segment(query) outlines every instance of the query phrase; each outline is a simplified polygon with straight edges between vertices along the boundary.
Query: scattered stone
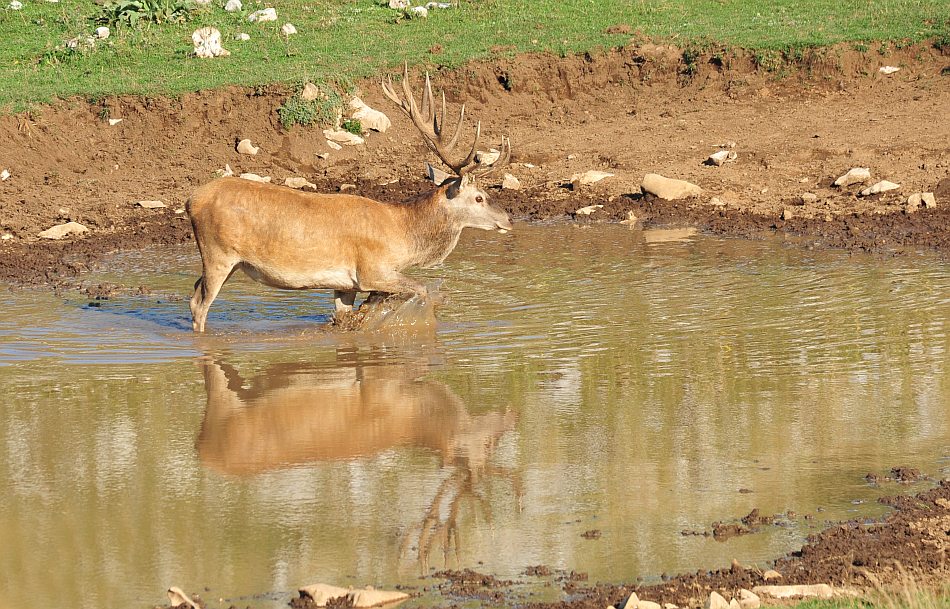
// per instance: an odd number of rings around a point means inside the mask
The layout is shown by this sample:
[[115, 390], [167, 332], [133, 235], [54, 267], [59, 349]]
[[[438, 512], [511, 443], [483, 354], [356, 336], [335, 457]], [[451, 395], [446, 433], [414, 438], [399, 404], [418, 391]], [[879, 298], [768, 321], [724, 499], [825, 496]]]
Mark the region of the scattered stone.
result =
[[378, 132], [385, 132], [391, 125], [390, 119], [382, 112], [374, 109], [365, 104], [360, 98], [354, 97], [349, 103], [350, 110], [353, 110], [352, 118], [358, 120], [364, 129], [371, 129]]
[[406, 9], [410, 6], [409, 0], [389, 0], [389, 8], [397, 10], [401, 10]]
[[867, 196], [893, 190], [899, 189], [901, 185], [885, 180], [883, 180], [859, 192], [861, 196]]
[[643, 180], [641, 186], [642, 191], [666, 200], [676, 200], [701, 195], [703, 191], [699, 186], [686, 181], [667, 178], [658, 174], [646, 174]]
[[57, 225], [39, 233], [37, 237], [48, 239], [58, 240], [73, 234], [82, 234], [90, 231], [88, 228], [76, 222], [71, 221], [64, 224]]
[[194, 56], [201, 58], [208, 58], [229, 56], [230, 52], [225, 49], [221, 46], [221, 33], [217, 28], [209, 27], [205, 27], [194, 31], [192, 37], [194, 45]]
[[662, 606], [658, 603], [646, 600], [640, 600], [637, 605], [637, 609], [662, 609]]
[[155, 200], [145, 200], [139, 201], [137, 203], [138, 206], [148, 209], [158, 209], [167, 207], [167, 205], [161, 201]]
[[639, 603], [639, 599], [635, 592], [631, 592], [630, 594], [622, 605], [618, 606], [618, 609], [636, 609]]
[[425, 6], [428, 10], [439, 9], [447, 9], [452, 8], [452, 4], [444, 2], [437, 2], [431, 1], [433, 2], [428, 2]]
[[729, 605], [725, 598], [715, 591], [712, 591], [709, 596], [704, 605], [704, 609], [728, 609]]
[[718, 197], [712, 197], [709, 202], [709, 204], [715, 207], [723, 207], [727, 204]]
[[344, 192], [352, 190], [356, 190], [356, 185], [351, 183], [343, 183], [339, 185], [339, 190], [340, 192]]
[[325, 584], [316, 584], [299, 589], [300, 598], [310, 599], [316, 607], [324, 607], [339, 599], [345, 599], [349, 606], [362, 608], [374, 607], [399, 601], [409, 598], [408, 594], [401, 592], [376, 590], [371, 587], [363, 589], [352, 589], [342, 588]]
[[12, 0], [9, 4], [8, 8], [12, 10], [20, 10], [23, 8], [23, 4], [18, 0]]
[[254, 22], [261, 23], [265, 22], [276, 21], [278, 17], [275, 8], [265, 8], [251, 13], [248, 17], [248, 21], [253, 23]]
[[234, 175], [234, 173], [232, 169], [229, 164], [226, 164], [225, 168], [222, 170], [217, 170], [217, 172], [220, 176], [225, 177], [229, 177]]
[[109, 38], [111, 32], [109, 28], [105, 26], [101, 26], [96, 28], [95, 32], [97, 39], [105, 39]]
[[590, 170], [581, 174], [573, 174], [570, 179], [571, 184], [589, 185], [600, 181], [609, 177], [612, 177], [616, 174], [595, 170]]
[[228, 0], [223, 9], [227, 12], [238, 12], [243, 9], [243, 5], [241, 0]]
[[522, 187], [518, 178], [509, 173], [505, 173], [503, 177], [502, 185], [501, 185], [503, 189], [518, 190]]
[[755, 594], [768, 596], [778, 599], [789, 599], [808, 598], [815, 597], [825, 599], [834, 597], [834, 590], [828, 584], [815, 584], [813, 585], [762, 586], [757, 586], [752, 590]]
[[236, 148], [237, 152], [241, 154], [254, 155], [258, 154], [260, 148], [253, 146], [250, 139], [241, 139], [238, 144]]
[[741, 609], [741, 607], [738, 600], [734, 598], [729, 601], [729, 609]]
[[2, 236], [0, 236], [0, 240], [6, 241], [14, 239], [14, 234], [4, 232]]
[[167, 590], [167, 596], [172, 607], [178, 607], [183, 605], [191, 609], [200, 609], [200, 607], [186, 594], [178, 587], [172, 587]]
[[10, 172], [6, 169], [3, 169], [0, 173], [0, 181], [4, 181], [8, 180], [11, 176]]
[[[947, 509], [950, 509], [950, 500], [943, 498], [937, 498], [934, 503], [940, 507]], [[6, 239], [8, 235], [4, 235], [4, 239]], [[9, 237], [12, 238], [12, 235]]]
[[289, 177], [284, 180], [284, 185], [295, 189], [299, 189], [308, 188], [316, 191], [317, 189], [316, 185], [310, 182], [304, 177]]
[[846, 173], [836, 179], [834, 183], [835, 186], [846, 187], [855, 184], [860, 184], [864, 183], [871, 178], [870, 168], [862, 168], [853, 168]]
[[293, 24], [288, 22], [281, 26], [281, 33], [286, 36], [289, 36], [297, 34], [297, 29]]
[[925, 193], [916, 193], [912, 194], [908, 197], [906, 211], [909, 213], [913, 213], [917, 211], [922, 204], [926, 208], [932, 208], [936, 207], [936, 201], [934, 193], [930, 192]]
[[247, 41], [251, 39], [250, 35], [242, 32], [235, 35], [234, 39], [238, 41]]
[[728, 161], [735, 161], [737, 158], [737, 154], [735, 151], [727, 150], [722, 150], [710, 155], [705, 162], [705, 164], [713, 166], [721, 166]]
[[344, 130], [335, 130], [327, 129], [323, 131], [323, 133], [327, 140], [339, 143], [345, 145], [360, 145], [365, 143], [364, 138]]
[[252, 181], [268, 183], [272, 181], [270, 176], [263, 177], [257, 174], [251, 173], [243, 173], [239, 175], [240, 178]]
[[327, 145], [332, 149], [337, 151], [342, 150], [342, 146], [339, 144], [335, 142], [330, 140], [326, 140]]
[[424, 18], [428, 18], [428, 9], [424, 6], [414, 6], [409, 9], [411, 14], [418, 17]]
[[110, 118], [109, 120], [108, 118], [108, 123], [110, 126], [114, 126], [121, 122], [122, 122], [123, 118]]
[[604, 207], [603, 205], [590, 205], [592, 206], [587, 206], [576, 210], [575, 213], [577, 215], [583, 215], [588, 216], [595, 212]]
[[324, 99], [326, 96], [317, 86], [310, 82], [307, 82], [304, 86], [299, 97], [305, 101], [313, 101], [319, 99]]
[[818, 198], [817, 194], [809, 192], [801, 194], [801, 203], [804, 205], [811, 204], [817, 202]]
[[627, 225], [635, 225], [638, 219], [633, 211], [627, 210], [627, 219], [620, 221], [620, 224]]
[[[329, 153], [316, 153], [315, 155], [322, 160], [327, 160], [329, 157]], [[328, 144], [331, 142], [327, 142]]]
[[901, 68], [893, 66], [883, 66], [879, 68], [879, 72], [884, 73], [882, 74], [889, 75], [895, 73]]
[[494, 164], [500, 157], [500, 151], [493, 148], [488, 151], [476, 151], [475, 161], [481, 165], [487, 166]]
[[782, 574], [774, 570], [771, 569], [764, 572], [762, 576], [765, 581], [770, 581], [783, 578]]
[[746, 589], [739, 589], [739, 604], [742, 609], [759, 609], [761, 605], [761, 601], [758, 595]]

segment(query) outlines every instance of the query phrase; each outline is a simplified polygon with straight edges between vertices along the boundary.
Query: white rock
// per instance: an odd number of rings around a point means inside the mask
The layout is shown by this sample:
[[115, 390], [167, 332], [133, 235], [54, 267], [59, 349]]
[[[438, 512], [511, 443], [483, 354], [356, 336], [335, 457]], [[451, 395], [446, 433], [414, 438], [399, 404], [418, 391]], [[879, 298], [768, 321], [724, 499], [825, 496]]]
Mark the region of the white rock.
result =
[[345, 145], [360, 145], [365, 143], [365, 140], [359, 136], [344, 130], [335, 130], [327, 129], [323, 131], [323, 133], [327, 140], [336, 142]]
[[410, 4], [409, 0], [389, 0], [389, 8], [393, 9], [400, 10], [408, 8]]
[[664, 603], [663, 607], [665, 608], [663, 609], [679, 609], [677, 605], [670, 603]]
[[595, 183], [609, 177], [612, 177], [616, 174], [600, 171], [590, 170], [581, 174], [572, 174], [570, 181], [572, 183], [577, 183], [581, 185], [587, 185]]
[[290, 36], [296, 34], [297, 34], [297, 30], [295, 26], [291, 23], [285, 23], [281, 28], [281, 33], [286, 36]]
[[867, 196], [893, 190], [899, 189], [901, 185], [885, 180], [883, 180], [859, 192], [861, 196]]
[[6, 169], [3, 169], [0, 173], [0, 181], [4, 181], [8, 180], [11, 176], [10, 172]]
[[917, 211], [922, 204], [926, 208], [932, 208], [936, 207], [936, 202], [934, 193], [930, 192], [925, 193], [914, 193], [909, 196], [907, 202], [907, 213], [913, 213]]
[[350, 589], [324, 584], [314, 584], [299, 589], [300, 596], [310, 598], [317, 607], [325, 607], [329, 601], [342, 597], [346, 597], [349, 593]]
[[392, 591], [376, 590], [368, 587], [365, 589], [352, 590], [347, 596], [353, 607], [364, 608], [375, 607], [392, 603], [409, 598], [408, 594], [396, 591]]
[[409, 9], [411, 14], [423, 18], [427, 18], [428, 14], [428, 9], [424, 6], [414, 6]]
[[342, 146], [339, 144], [335, 142], [330, 140], [326, 140], [327, 146], [334, 150], [342, 150]]
[[99, 26], [101, 27], [96, 28], [95, 33], [97, 38], [102, 39], [107, 39], [110, 35], [110, 28], [103, 26]]
[[787, 208], [784, 208], [781, 217], [782, 220], [787, 221], [791, 219], [794, 215], [794, 213], [791, 209]]
[[729, 606], [726, 600], [717, 591], [712, 591], [709, 596], [704, 605], [704, 609], [728, 609]]
[[494, 164], [499, 159], [501, 152], [493, 148], [488, 151], [476, 151], [475, 161], [481, 165], [488, 166]]
[[316, 191], [316, 185], [310, 182], [306, 178], [300, 177], [289, 177], [284, 180], [284, 185], [296, 189], [309, 188]]
[[879, 68], [879, 72], [884, 73], [882, 74], [889, 75], [895, 73], [901, 68], [893, 66], [883, 66]]
[[250, 35], [242, 32], [242, 33], [235, 34], [234, 39], [238, 41], [247, 41], [251, 39]]
[[638, 596], [632, 591], [623, 604], [618, 607], [618, 609], [637, 609], [639, 601]]
[[755, 594], [768, 596], [779, 599], [789, 599], [814, 597], [826, 599], [834, 597], [834, 590], [828, 584], [814, 584], [812, 585], [763, 586], [757, 586], [752, 590]]
[[762, 576], [765, 581], [769, 581], [777, 579], [781, 579], [783, 578], [782, 574], [774, 570], [770, 569], [763, 572]]
[[729, 601], [729, 609], [741, 609], [740, 602], [736, 599], [734, 598]]
[[23, 4], [18, 0], [11, 0], [10, 4], [9, 5], [9, 9], [14, 10], [20, 10], [23, 8]]
[[590, 205], [592, 206], [587, 206], [576, 210], [575, 213], [577, 215], [583, 215], [588, 216], [595, 212], [604, 207], [603, 205]]
[[[314, 153], [316, 154], [314, 155], [323, 160], [327, 160], [329, 157], [329, 153]], [[334, 143], [335, 146], [340, 146], [338, 145]], [[329, 141], [328, 144], [330, 143]]]
[[338, 188], [340, 192], [344, 192], [352, 190], [356, 190], [357, 186], [355, 184], [349, 183], [341, 183]]
[[239, 175], [240, 178], [252, 181], [268, 183], [272, 181], [270, 176], [263, 177], [257, 174], [251, 173], [243, 173]]
[[38, 237], [46, 239], [52, 239], [57, 240], [72, 234], [82, 234], [87, 232], [90, 230], [81, 224], [72, 221], [64, 224], [57, 225], [39, 233]]
[[518, 178], [509, 173], [505, 173], [503, 177], [502, 184], [503, 189], [519, 190], [522, 187]]
[[164, 202], [156, 200], [145, 200], [139, 201], [137, 203], [138, 206], [148, 209], [155, 209], [166, 208], [167, 206]]
[[735, 151], [727, 150], [722, 150], [710, 155], [707, 160], [706, 164], [717, 166], [721, 166], [728, 161], [733, 161], [737, 159], [737, 154]]
[[818, 197], [815, 193], [807, 192], [801, 195], [801, 200], [803, 205], [817, 202]]
[[703, 191], [699, 186], [685, 181], [667, 178], [658, 174], [647, 174], [643, 179], [641, 186], [642, 191], [666, 200], [674, 200], [701, 195]]
[[4, 234], [0, 235], [0, 240], [6, 241], [14, 239], [14, 235], [10, 233], [2, 233]]
[[238, 153], [250, 155], [256, 155], [259, 151], [259, 147], [252, 146], [251, 140], [247, 139], [242, 139], [237, 145], [236, 149]]
[[635, 225], [638, 219], [634, 212], [627, 210], [627, 219], [620, 221], [620, 224], [627, 225]]
[[374, 109], [365, 104], [360, 98], [354, 97], [349, 103], [349, 107], [353, 112], [351, 118], [358, 120], [364, 129], [370, 129], [380, 132], [385, 132], [391, 125], [390, 119], [382, 112]]
[[221, 46], [221, 34], [218, 29], [211, 27], [204, 27], [193, 32], [192, 38], [194, 45], [194, 53], [196, 57], [203, 58], [222, 57], [229, 56], [230, 52], [225, 49]]
[[277, 14], [276, 9], [272, 8], [266, 8], [254, 12], [248, 16], [248, 21], [261, 23], [263, 22], [276, 21], [278, 17]]
[[312, 101], [326, 98], [326, 96], [317, 86], [310, 82], [305, 84], [300, 96], [304, 101]]
[[746, 589], [739, 589], [739, 604], [742, 609], [760, 609], [761, 603], [759, 596], [752, 592]]
[[228, 0], [223, 9], [227, 12], [238, 12], [243, 9], [243, 5], [241, 0]]
[[452, 7], [452, 3], [438, 2], [429, 2], [425, 5], [428, 10], [437, 9], [448, 9]]
[[229, 164], [226, 164], [225, 168], [222, 170], [218, 170], [217, 173], [223, 177], [230, 177], [234, 175], [234, 173], [232, 169]]
[[855, 184], [860, 184], [865, 182], [871, 178], [870, 168], [859, 168], [853, 168], [835, 180], [834, 186], [845, 187]]
[[123, 118], [112, 118], [108, 119], [109, 126], [114, 126], [121, 122], [122, 122]]
[[205, 5], [209, 5], [211, 2], [211, 0], [193, 0], [196, 4], [204, 6]]
[[637, 609], [662, 609], [660, 604], [652, 601], [644, 600], [640, 600], [637, 605]]
[[167, 590], [167, 596], [172, 607], [177, 607], [184, 605], [190, 609], [200, 609], [198, 605], [186, 594], [179, 587], [172, 587]]

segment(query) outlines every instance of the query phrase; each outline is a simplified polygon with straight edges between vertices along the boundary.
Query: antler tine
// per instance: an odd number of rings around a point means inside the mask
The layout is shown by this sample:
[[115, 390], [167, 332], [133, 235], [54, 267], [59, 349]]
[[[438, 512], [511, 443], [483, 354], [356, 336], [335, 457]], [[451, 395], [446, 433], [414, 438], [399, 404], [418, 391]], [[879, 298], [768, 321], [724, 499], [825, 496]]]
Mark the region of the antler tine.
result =
[[497, 160], [486, 168], [481, 168], [472, 172], [472, 175], [476, 177], [488, 176], [494, 173], [499, 169], [509, 164], [511, 153], [510, 138], [502, 138], [502, 149]]
[[463, 176], [471, 172], [477, 165], [474, 161], [476, 155], [478, 142], [480, 138], [480, 120], [476, 125], [476, 132], [474, 141], [471, 150], [465, 159], [461, 162], [457, 171], [458, 175]]
[[[424, 122], [433, 122], [435, 134], [439, 133], [436, 121], [435, 108], [431, 88], [431, 84], [428, 72], [425, 72], [425, 88], [423, 94], [422, 106], [421, 110]], [[445, 116], [443, 111], [443, 122]]]

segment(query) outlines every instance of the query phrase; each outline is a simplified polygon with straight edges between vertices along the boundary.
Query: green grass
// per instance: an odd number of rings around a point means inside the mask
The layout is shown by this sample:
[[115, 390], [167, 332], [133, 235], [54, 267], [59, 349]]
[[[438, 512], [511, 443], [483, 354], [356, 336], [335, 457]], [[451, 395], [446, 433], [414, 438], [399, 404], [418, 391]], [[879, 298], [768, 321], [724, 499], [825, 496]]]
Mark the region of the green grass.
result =
[[[355, 81], [403, 63], [455, 67], [470, 59], [527, 51], [549, 51], [562, 55], [621, 45], [630, 40], [630, 34], [605, 34], [608, 25], [627, 24], [642, 35], [667, 40], [686, 48], [712, 43], [743, 47], [769, 56], [768, 52], [845, 42], [878, 48], [879, 41], [950, 40], [950, 1], [939, 0], [462, 0], [459, 9], [432, 10], [428, 19], [397, 19], [399, 14], [376, 0], [247, 0], [243, 13], [229, 14], [220, 9], [225, 0], [216, 0], [186, 24], [167, 23], [120, 29], [91, 49], [64, 49], [64, 40], [91, 34], [102, 8], [91, 0], [62, 0], [58, 3], [26, 0], [20, 12], [0, 7], [0, 111], [19, 111], [33, 104], [76, 95], [93, 99], [114, 94], [170, 95], [233, 84], [253, 86], [277, 82], [286, 83]], [[192, 59], [191, 31], [208, 24], [220, 28], [230, 58]], [[279, 21], [262, 24], [247, 23], [245, 15], [266, 5], [277, 8]], [[292, 22], [300, 33], [287, 39], [278, 29], [285, 22]], [[249, 42], [232, 40], [239, 31], [252, 35]], [[438, 55], [428, 52], [435, 45], [442, 45]]]
[[935, 590], [925, 589], [911, 583], [896, 591], [885, 591], [873, 592], [866, 598], [840, 598], [829, 600], [807, 600], [796, 605], [791, 609], [950, 609], [950, 586], [946, 586], [942, 589]]

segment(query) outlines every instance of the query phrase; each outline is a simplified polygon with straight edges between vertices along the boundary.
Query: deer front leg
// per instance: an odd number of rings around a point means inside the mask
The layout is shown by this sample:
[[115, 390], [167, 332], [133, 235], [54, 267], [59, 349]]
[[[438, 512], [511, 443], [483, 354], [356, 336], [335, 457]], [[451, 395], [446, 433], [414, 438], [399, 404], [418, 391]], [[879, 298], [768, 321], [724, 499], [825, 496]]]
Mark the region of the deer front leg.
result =
[[335, 311], [336, 315], [347, 313], [352, 311], [354, 304], [357, 292], [348, 290], [334, 290]]

